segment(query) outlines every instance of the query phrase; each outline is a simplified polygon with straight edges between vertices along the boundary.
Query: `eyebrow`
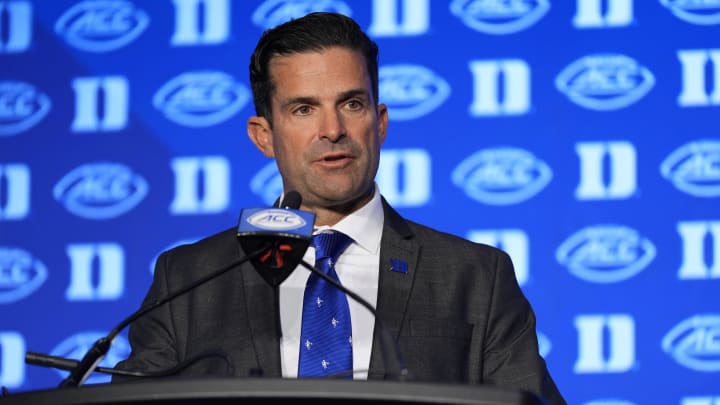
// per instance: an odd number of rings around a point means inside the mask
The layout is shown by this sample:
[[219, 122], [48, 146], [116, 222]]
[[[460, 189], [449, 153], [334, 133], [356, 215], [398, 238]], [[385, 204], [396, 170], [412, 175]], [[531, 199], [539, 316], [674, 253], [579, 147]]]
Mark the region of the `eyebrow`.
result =
[[369, 99], [369, 95], [368, 91], [362, 88], [357, 88], [359, 89], [352, 89], [342, 93], [339, 99], [340, 100], [344, 101], [354, 97], [361, 96]]
[[[319, 104], [319, 100], [315, 97], [307, 96], [298, 96], [300, 97], [295, 97], [288, 100], [282, 104], [282, 107], [285, 108], [292, 105], [300, 104], [304, 104], [315, 105]], [[367, 90], [360, 88], [356, 89], [352, 89], [344, 92], [339, 95], [337, 99], [339, 102], [343, 102], [351, 98], [361, 96], [369, 99], [369, 93]]]

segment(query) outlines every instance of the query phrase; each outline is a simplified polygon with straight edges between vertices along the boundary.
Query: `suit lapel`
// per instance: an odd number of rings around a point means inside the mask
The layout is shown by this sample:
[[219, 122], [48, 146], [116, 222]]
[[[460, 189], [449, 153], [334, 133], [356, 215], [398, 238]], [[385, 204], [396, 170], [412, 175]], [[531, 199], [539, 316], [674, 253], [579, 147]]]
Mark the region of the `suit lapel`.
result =
[[[417, 268], [420, 246], [416, 241], [406, 221], [383, 200], [383, 205], [385, 217], [381, 243], [379, 273], [378, 297], [376, 310], [379, 318], [392, 337], [397, 341], [400, 334], [400, 330], [407, 312], [408, 302], [412, 288]], [[380, 335], [376, 324], [374, 335], [369, 372], [369, 379], [383, 379], [386, 373], [382, 350]], [[407, 264], [407, 272], [404, 273], [393, 267], [393, 259], [398, 263], [403, 262]], [[389, 354], [393, 354], [391, 348], [387, 348]]]
[[[247, 309], [248, 325], [256, 355], [258, 366], [265, 377], [281, 377], [279, 330], [279, 316], [277, 294], [265, 281], [249, 263], [245, 263], [242, 267], [241, 271], [243, 282], [245, 305]], [[240, 248], [240, 254], [245, 255]]]

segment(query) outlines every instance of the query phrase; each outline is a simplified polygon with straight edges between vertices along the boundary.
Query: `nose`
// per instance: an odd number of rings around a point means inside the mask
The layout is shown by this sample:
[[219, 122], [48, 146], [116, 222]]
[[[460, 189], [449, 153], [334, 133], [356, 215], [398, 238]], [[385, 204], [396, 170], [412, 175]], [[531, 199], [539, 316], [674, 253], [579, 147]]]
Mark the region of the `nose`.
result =
[[339, 111], [335, 110], [330, 110], [322, 116], [319, 132], [321, 138], [324, 138], [332, 142], [336, 142], [346, 134], [343, 117]]

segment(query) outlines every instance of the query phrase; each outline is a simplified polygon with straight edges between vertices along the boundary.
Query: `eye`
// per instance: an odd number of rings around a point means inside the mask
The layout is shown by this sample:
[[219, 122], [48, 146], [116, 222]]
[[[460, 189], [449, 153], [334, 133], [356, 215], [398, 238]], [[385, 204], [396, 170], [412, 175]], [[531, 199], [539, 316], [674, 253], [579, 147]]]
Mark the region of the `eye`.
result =
[[311, 113], [311, 107], [307, 105], [301, 105], [293, 110], [293, 113], [297, 115], [307, 115]]
[[350, 110], [359, 110], [363, 108], [364, 107], [364, 103], [363, 103], [359, 100], [350, 100], [346, 103], [346, 107]]

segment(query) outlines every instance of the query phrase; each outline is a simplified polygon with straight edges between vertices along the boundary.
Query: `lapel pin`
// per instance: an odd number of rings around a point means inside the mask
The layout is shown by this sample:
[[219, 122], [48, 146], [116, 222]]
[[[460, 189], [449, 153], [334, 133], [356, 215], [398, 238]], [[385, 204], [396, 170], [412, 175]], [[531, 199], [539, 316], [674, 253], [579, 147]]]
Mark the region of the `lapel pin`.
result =
[[390, 270], [396, 272], [403, 273], [403, 274], [407, 273], [408, 269], [407, 261], [406, 263], [405, 261], [398, 259], [391, 259], [391, 265]]

